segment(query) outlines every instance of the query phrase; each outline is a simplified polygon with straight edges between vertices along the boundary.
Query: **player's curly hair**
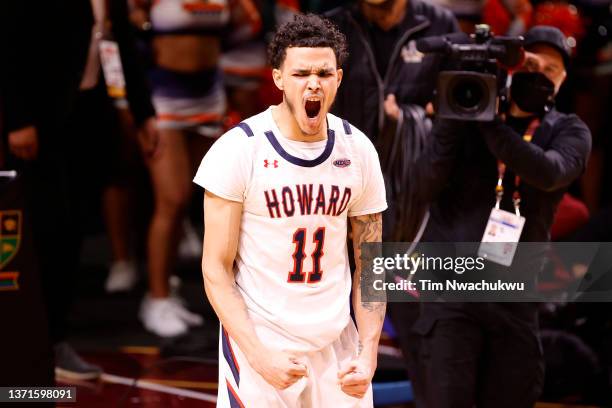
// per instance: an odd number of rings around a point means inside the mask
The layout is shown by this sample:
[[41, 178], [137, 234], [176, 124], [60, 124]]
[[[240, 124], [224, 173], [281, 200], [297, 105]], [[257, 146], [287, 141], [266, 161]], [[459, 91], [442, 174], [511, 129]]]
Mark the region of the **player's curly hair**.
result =
[[285, 23], [279, 27], [268, 47], [268, 57], [270, 65], [274, 68], [279, 68], [282, 64], [286, 56], [286, 49], [292, 47], [330, 47], [334, 52], [336, 58], [337, 66], [340, 68], [348, 55], [346, 38], [333, 23], [326, 19], [312, 13], [295, 15], [293, 21]]

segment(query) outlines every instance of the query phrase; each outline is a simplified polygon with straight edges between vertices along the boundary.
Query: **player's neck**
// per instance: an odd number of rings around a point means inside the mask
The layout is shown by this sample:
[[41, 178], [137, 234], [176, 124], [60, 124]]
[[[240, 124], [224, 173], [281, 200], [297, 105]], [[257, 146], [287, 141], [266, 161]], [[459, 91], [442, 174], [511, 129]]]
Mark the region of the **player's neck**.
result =
[[272, 116], [283, 137], [291, 140], [303, 142], [314, 142], [327, 139], [327, 124], [325, 120], [318, 134], [307, 134], [303, 133], [293, 114], [286, 103], [283, 102], [278, 105], [272, 107]]

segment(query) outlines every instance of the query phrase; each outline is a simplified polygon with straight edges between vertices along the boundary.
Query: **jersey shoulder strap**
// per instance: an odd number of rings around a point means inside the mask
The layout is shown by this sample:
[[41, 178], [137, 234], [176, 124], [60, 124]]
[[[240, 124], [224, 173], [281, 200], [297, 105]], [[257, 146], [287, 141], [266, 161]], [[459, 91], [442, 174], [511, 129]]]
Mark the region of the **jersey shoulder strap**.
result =
[[254, 133], [250, 126], [245, 122], [239, 122], [235, 127], [239, 128], [245, 133], [247, 137], [253, 137], [254, 135]]
[[346, 119], [342, 119], [342, 122], [344, 130], [346, 135], [350, 135], [352, 134], [352, 130], [350, 124]]

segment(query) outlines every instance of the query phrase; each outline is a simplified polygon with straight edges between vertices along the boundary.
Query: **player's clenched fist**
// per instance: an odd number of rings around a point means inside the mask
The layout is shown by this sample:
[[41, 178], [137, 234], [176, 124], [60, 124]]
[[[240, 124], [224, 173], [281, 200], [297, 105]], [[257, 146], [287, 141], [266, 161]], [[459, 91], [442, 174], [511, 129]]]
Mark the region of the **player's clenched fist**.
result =
[[357, 398], [362, 398], [368, 390], [373, 374], [371, 369], [367, 363], [360, 359], [355, 359], [345, 364], [338, 373], [338, 378], [342, 391], [348, 395]]
[[297, 353], [286, 351], [277, 351], [267, 350], [261, 353], [253, 360], [252, 365], [255, 370], [271, 385], [278, 389], [285, 389], [292, 385], [300, 379], [308, 375], [306, 364], [301, 361]]

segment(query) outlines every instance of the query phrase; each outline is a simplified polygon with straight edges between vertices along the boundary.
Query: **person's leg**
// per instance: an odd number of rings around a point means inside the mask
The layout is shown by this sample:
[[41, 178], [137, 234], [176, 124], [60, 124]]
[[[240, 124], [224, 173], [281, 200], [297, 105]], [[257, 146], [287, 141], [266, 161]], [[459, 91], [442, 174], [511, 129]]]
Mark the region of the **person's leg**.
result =
[[412, 378], [416, 375], [414, 356], [417, 341], [419, 340], [419, 336], [412, 331], [412, 327], [419, 315], [419, 303], [401, 302], [389, 302], [387, 305], [387, 313], [393, 325], [397, 336], [396, 340], [402, 352], [408, 373], [409, 377]]
[[159, 153], [149, 161], [149, 166], [154, 193], [155, 207], [150, 227], [147, 245], [149, 282], [149, 293], [142, 304], [141, 317], [146, 328], [163, 337], [168, 337], [184, 334], [190, 325], [202, 325], [202, 318], [186, 310], [181, 301], [170, 294], [169, 275], [176, 259], [180, 223], [191, 194], [191, 168], [189, 159], [188, 144], [186, 137], [181, 131], [169, 129], [160, 129]]
[[27, 185], [26, 198], [32, 217], [32, 227], [35, 249], [40, 266], [42, 286], [49, 318], [50, 336], [54, 351], [55, 371], [57, 375], [79, 379], [92, 379], [98, 377], [102, 372], [101, 368], [83, 361], [66, 341], [67, 317], [72, 303], [77, 274], [80, 244], [80, 232], [76, 215], [77, 207], [69, 183], [68, 162], [74, 160], [74, 155], [79, 154], [78, 145], [62, 142], [67, 138], [72, 141], [82, 122], [75, 116], [71, 126], [50, 130], [41, 129], [41, 133], [47, 131], [46, 146], [42, 138], [39, 158], [31, 165], [31, 177]]
[[487, 333], [487, 341], [485, 345], [483, 365], [481, 375], [481, 385], [478, 397], [478, 408], [530, 408], [534, 406], [542, 390], [544, 378], [544, 362], [541, 348], [537, 333], [537, 313], [535, 305], [523, 305], [515, 304], [522, 309], [517, 314], [514, 307], [509, 310], [503, 305], [491, 310], [497, 311], [491, 314], [491, 327], [495, 324], [495, 328]]
[[63, 341], [66, 335], [66, 321], [73, 295], [78, 256], [78, 239], [69, 215], [68, 198], [65, 170], [61, 165], [45, 160], [45, 163], [35, 163], [34, 177], [30, 179], [28, 200], [31, 205], [33, 221], [32, 225], [36, 252], [38, 256], [44, 293], [49, 319], [51, 338], [53, 344]]
[[[186, 212], [183, 218], [178, 252], [180, 257], [200, 259], [202, 255], [202, 235], [203, 218], [202, 205], [204, 194], [203, 189], [195, 189], [190, 202], [191, 206], [190, 211]], [[222, 128], [216, 123], [202, 123], [196, 128], [188, 132], [188, 138], [191, 170], [190, 177], [191, 182], [203, 158], [213, 144], [222, 133]]]
[[106, 290], [110, 292], [130, 290], [138, 279], [138, 272], [136, 263], [134, 259], [134, 235], [132, 232], [135, 225], [132, 219], [134, 207], [132, 203], [135, 198], [132, 192], [136, 184], [136, 174], [144, 169], [138, 148], [136, 130], [131, 113], [127, 107], [121, 107], [116, 100], [111, 113], [114, 118], [113, 135], [108, 137], [109, 156], [114, 158], [113, 173], [107, 178], [108, 182], [102, 192], [102, 210], [112, 255], [112, 260], [108, 276], [105, 284]]
[[[202, 189], [195, 189], [191, 201], [191, 209], [184, 218], [183, 223], [183, 235], [179, 252], [182, 256], [185, 253], [193, 255], [199, 259], [202, 255], [202, 238], [203, 216], [202, 207], [204, 192]], [[209, 137], [194, 132], [189, 139], [190, 144], [191, 162], [191, 173], [193, 179], [203, 158], [217, 138]]]
[[115, 262], [122, 261], [127, 261], [130, 259], [129, 246], [129, 207], [130, 201], [129, 196], [129, 192], [126, 188], [116, 185], [110, 185], [103, 191], [102, 204], [107, 231], [109, 238], [113, 259]]
[[[93, 211], [98, 208], [94, 203], [101, 199], [102, 188], [108, 180], [109, 174], [114, 174], [112, 163], [116, 162], [112, 154], [112, 142], [119, 139], [116, 132], [114, 111], [103, 84], [99, 84], [96, 88], [78, 92], [75, 108], [62, 131], [63, 135], [66, 139], [66, 146], [62, 152], [66, 164], [67, 172], [68, 222], [63, 222], [58, 216], [54, 222], [64, 224], [63, 232], [71, 235], [72, 254], [64, 255], [66, 262], [58, 259], [58, 252], [67, 250], [51, 250], [50, 256], [57, 265], [61, 265], [72, 274], [69, 279], [70, 283], [57, 283], [74, 288], [79, 278], [79, 263], [82, 241], [90, 226], [90, 221], [97, 218]], [[54, 345], [56, 368], [56, 374], [61, 377], [81, 380], [94, 379], [102, 373], [101, 368], [84, 361], [69, 343], [59, 337]], [[56, 294], [64, 299], [66, 319], [74, 293], [67, 296], [66, 289]], [[67, 249], [71, 246], [61, 244], [66, 240], [56, 233], [52, 240]], [[52, 279], [60, 279], [54, 275]]]
[[160, 129], [160, 143], [158, 156], [150, 160], [149, 166], [154, 193], [155, 206], [148, 237], [148, 255], [149, 289], [152, 298], [165, 298], [170, 296], [168, 278], [170, 270], [175, 260], [176, 250], [180, 221], [190, 197], [191, 189], [189, 155], [187, 140], [182, 131], [171, 129]]
[[420, 333], [416, 355], [416, 376], [412, 379], [415, 384], [416, 399], [418, 408], [473, 408], [476, 402], [477, 378], [482, 350], [483, 338], [482, 330], [477, 323], [467, 318], [448, 318], [435, 321], [426, 331]]
[[123, 291], [131, 289], [138, 279], [136, 265], [130, 254], [130, 222], [129, 218], [130, 214], [130, 194], [128, 189], [122, 186], [116, 185], [110, 185], [103, 190], [102, 197], [102, 209], [104, 214], [105, 224], [111, 248], [112, 256], [112, 264], [105, 285], [107, 292]]

